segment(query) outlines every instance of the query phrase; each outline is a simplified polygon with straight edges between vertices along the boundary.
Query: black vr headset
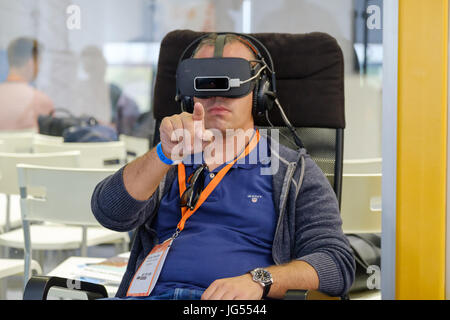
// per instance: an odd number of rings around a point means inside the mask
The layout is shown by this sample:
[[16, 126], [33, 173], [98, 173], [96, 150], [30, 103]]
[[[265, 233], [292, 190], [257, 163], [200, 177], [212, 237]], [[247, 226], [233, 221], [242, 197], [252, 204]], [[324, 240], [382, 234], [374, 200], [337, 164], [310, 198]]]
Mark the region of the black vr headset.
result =
[[[299, 147], [304, 147], [286, 116], [276, 96], [275, 73], [272, 57], [266, 47], [257, 39], [249, 35], [234, 33], [217, 33], [214, 46], [214, 58], [193, 58], [194, 53], [187, 59], [186, 54], [210, 34], [203, 36], [193, 41], [183, 52], [179, 60], [176, 75], [176, 95], [175, 100], [180, 104], [182, 111], [192, 113], [194, 109], [194, 97], [201, 98], [218, 97], [238, 98], [248, 95], [253, 91], [253, 100], [252, 113], [254, 118], [264, 115], [271, 126], [268, 116], [268, 111], [276, 104], [280, 111], [284, 122], [293, 134], [295, 142]], [[254, 54], [257, 59], [251, 61], [241, 58], [223, 58], [223, 51], [227, 34], [236, 35], [239, 41], [248, 47]], [[265, 60], [258, 47], [264, 51], [269, 63]]]
[[[264, 115], [266, 111], [271, 109], [276, 96], [275, 85], [275, 75], [272, 58], [264, 45], [257, 39], [248, 35], [233, 33], [218, 33], [215, 43], [214, 57], [197, 59], [192, 56], [186, 59], [186, 55], [192, 47], [198, 45], [207, 35], [194, 40], [184, 51], [180, 58], [176, 74], [176, 101], [180, 103], [182, 111], [193, 112], [193, 97], [206, 98], [217, 96], [232, 98], [239, 98], [248, 95], [252, 90], [254, 93], [253, 100], [253, 117]], [[240, 42], [247, 46], [254, 54], [256, 59], [251, 61], [241, 58], [222, 58], [226, 38], [226, 34], [233, 34], [237, 36]], [[264, 51], [269, 60], [269, 65], [259, 51], [258, 46]]]

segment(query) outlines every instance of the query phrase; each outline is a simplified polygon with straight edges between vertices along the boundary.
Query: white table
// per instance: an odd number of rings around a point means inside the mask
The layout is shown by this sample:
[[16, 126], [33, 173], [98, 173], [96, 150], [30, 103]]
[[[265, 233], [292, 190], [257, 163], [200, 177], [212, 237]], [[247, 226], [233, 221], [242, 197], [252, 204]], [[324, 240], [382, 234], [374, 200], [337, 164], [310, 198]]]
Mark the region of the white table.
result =
[[[70, 257], [63, 262], [59, 265], [47, 275], [52, 276], [71, 279], [77, 279], [80, 275], [80, 266], [82, 265], [98, 263], [107, 259], [103, 258], [75, 257]], [[82, 299], [82, 300], [86, 299], [86, 295], [84, 293], [78, 292], [75, 290], [70, 290], [59, 288], [52, 288], [49, 292], [48, 296], [49, 300], [56, 297], [61, 298]], [[109, 297], [114, 297], [118, 289], [118, 284], [116, 285], [105, 285], [107, 292]], [[120, 257], [129, 257], [129, 251], [120, 255]]]

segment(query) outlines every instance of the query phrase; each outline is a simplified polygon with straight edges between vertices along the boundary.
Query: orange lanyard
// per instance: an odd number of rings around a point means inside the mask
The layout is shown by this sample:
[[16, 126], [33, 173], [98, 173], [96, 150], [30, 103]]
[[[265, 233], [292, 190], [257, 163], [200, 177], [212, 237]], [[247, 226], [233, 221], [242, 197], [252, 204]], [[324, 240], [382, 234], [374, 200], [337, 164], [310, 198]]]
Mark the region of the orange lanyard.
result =
[[[192, 216], [208, 197], [220, 182], [229, 170], [234, 164], [238, 160], [246, 156], [255, 148], [259, 141], [260, 137], [259, 131], [257, 129], [255, 134], [245, 148], [243, 153], [236, 158], [219, 171], [216, 175], [210, 182], [207, 186], [201, 193], [197, 202], [193, 210], [186, 207], [182, 207], [181, 210], [182, 217], [177, 226], [177, 233], [181, 232], [184, 228], [185, 222]], [[186, 189], [185, 172], [185, 167], [183, 163], [179, 163], [178, 166], [178, 178], [179, 184], [180, 198]]]

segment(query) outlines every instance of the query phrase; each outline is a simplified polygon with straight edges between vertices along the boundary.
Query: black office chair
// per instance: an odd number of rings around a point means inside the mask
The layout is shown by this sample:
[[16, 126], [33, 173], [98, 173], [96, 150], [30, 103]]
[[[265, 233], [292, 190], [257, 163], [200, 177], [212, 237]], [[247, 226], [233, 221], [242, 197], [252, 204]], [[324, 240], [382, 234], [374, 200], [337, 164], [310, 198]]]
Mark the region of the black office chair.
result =
[[[332, 37], [323, 33], [295, 34], [264, 33], [262, 34], [251, 34], [267, 47], [273, 58], [276, 74], [278, 98], [288, 118], [298, 133], [308, 152], [325, 174], [334, 190], [340, 205], [342, 178], [343, 156], [343, 143], [345, 123], [344, 88], [344, 61], [342, 52], [336, 40]], [[180, 107], [174, 99], [176, 90], [175, 77], [178, 60], [184, 50], [192, 41], [205, 33], [186, 30], [176, 30], [166, 35], [161, 44], [153, 101], [153, 111], [156, 122], [153, 147], [159, 142], [159, 126], [163, 118], [180, 112]], [[43, 277], [32, 277], [27, 285], [23, 299], [45, 299], [46, 294], [51, 286], [64, 286], [65, 283], [72, 284], [64, 279]], [[271, 123], [280, 129], [280, 142], [291, 148], [296, 148], [290, 133], [282, 119], [279, 111], [275, 106], [268, 114]], [[343, 297], [330, 297], [316, 291], [290, 290], [284, 299], [338, 299]], [[269, 124], [265, 119], [256, 119], [256, 126], [268, 129]], [[96, 298], [101, 290], [101, 285], [91, 297]], [[89, 286], [81, 284], [82, 289]], [[93, 289], [90, 284], [88, 289]]]

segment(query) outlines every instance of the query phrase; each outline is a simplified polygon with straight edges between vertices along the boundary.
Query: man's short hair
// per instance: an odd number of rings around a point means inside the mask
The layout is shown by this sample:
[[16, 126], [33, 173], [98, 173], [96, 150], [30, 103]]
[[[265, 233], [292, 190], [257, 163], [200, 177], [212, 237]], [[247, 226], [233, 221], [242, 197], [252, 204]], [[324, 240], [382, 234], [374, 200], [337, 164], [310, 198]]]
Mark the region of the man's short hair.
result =
[[[202, 47], [207, 46], [215, 46], [216, 40], [219, 34], [215, 33], [211, 33], [203, 39], [200, 42], [197, 46], [192, 55], [193, 57], [199, 52]], [[238, 35], [234, 34], [226, 34], [225, 37], [225, 45], [230, 43], [239, 42], [243, 44], [248, 47], [248, 49], [252, 54], [256, 60], [256, 56], [254, 52], [247, 46], [249, 45], [244, 42], [245, 41], [243, 38]]]
[[42, 49], [41, 45], [39, 43], [36, 39], [30, 38], [22, 37], [14, 40], [10, 43], [7, 50], [8, 54], [8, 61], [10, 66], [15, 67], [20, 67], [24, 65], [31, 59], [37, 60]]

